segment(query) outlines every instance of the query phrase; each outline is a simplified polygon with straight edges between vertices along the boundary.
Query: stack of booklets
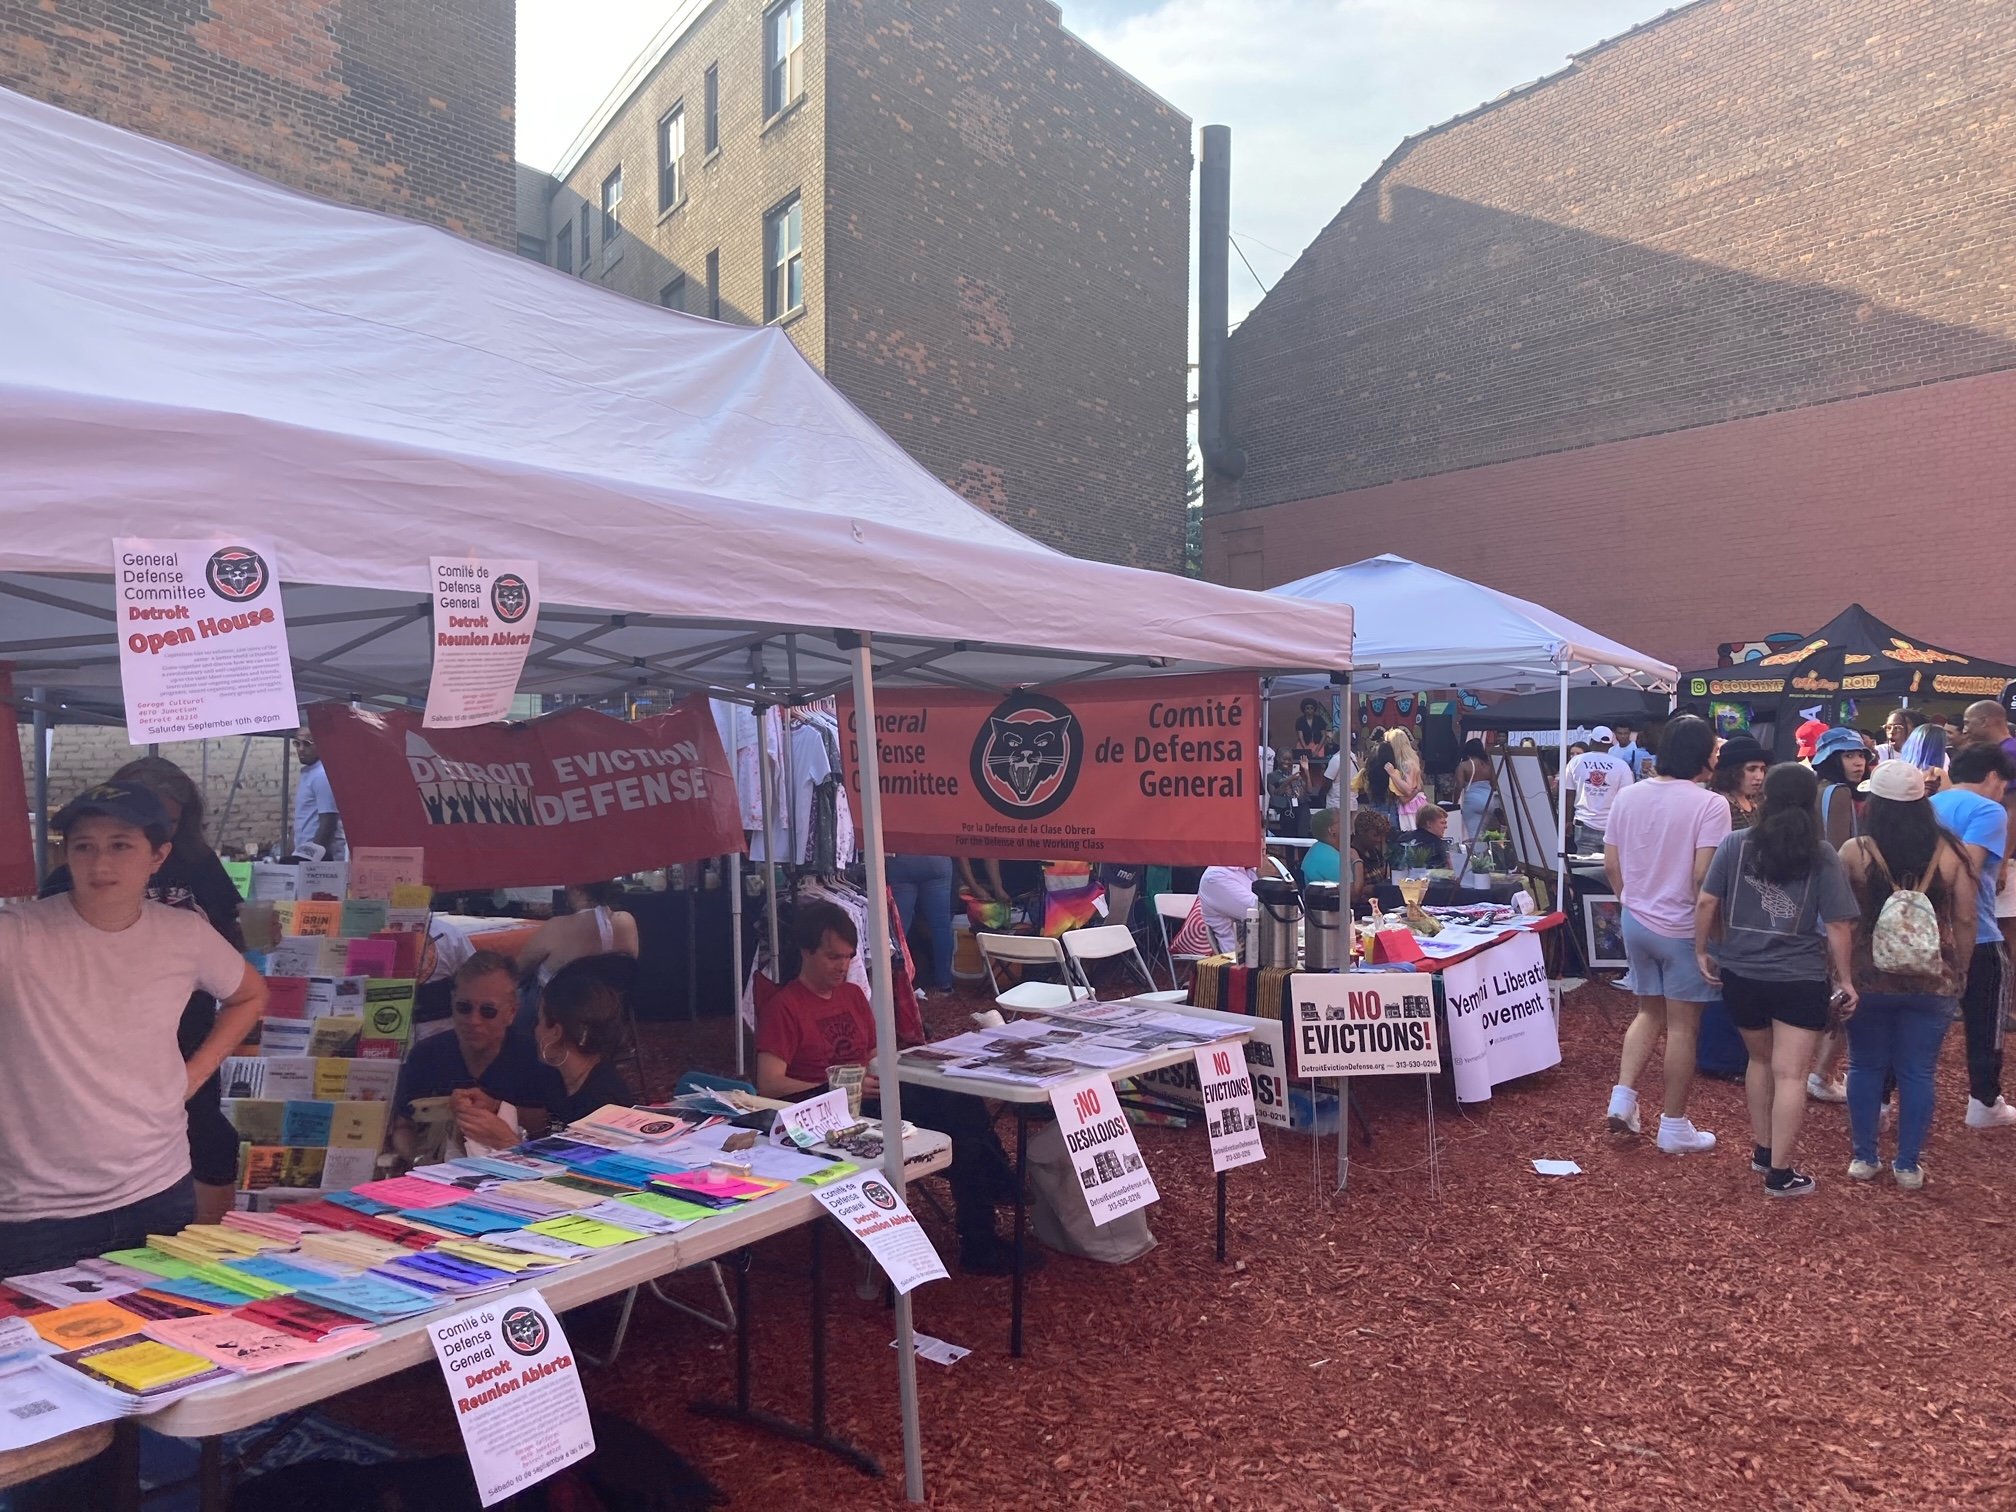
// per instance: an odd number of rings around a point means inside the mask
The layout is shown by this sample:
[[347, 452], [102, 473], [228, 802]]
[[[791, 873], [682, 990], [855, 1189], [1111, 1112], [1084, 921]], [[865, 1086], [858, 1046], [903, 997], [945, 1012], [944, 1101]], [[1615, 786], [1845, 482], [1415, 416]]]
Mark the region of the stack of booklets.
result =
[[1206, 1020], [1130, 1002], [1090, 1002], [1075, 1004], [1041, 1018], [1030, 1018], [907, 1049], [901, 1057], [908, 1064], [956, 1077], [1043, 1087], [1084, 1075], [1089, 1070], [1118, 1068], [1152, 1053], [1192, 1049], [1230, 1037], [1240, 1031]]

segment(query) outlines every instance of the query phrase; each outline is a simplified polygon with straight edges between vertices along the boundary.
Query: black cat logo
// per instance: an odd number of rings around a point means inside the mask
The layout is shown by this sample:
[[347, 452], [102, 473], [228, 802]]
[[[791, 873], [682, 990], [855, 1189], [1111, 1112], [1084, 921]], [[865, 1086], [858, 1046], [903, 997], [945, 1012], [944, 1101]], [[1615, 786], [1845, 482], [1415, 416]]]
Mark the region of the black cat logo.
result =
[[549, 1331], [543, 1317], [536, 1311], [528, 1307], [513, 1307], [504, 1312], [499, 1327], [500, 1335], [508, 1347], [516, 1353], [525, 1356], [537, 1354], [547, 1343]]
[[897, 1206], [897, 1199], [894, 1193], [885, 1185], [878, 1181], [870, 1179], [862, 1184], [862, 1193], [874, 1205], [886, 1211], [894, 1211]]
[[219, 550], [210, 557], [206, 567], [206, 580], [212, 591], [222, 598], [233, 603], [243, 603], [257, 598], [266, 588], [269, 577], [267, 565], [261, 556], [247, 548], [236, 546]]
[[500, 620], [507, 624], [515, 624], [523, 619], [531, 607], [532, 595], [529, 586], [520, 575], [508, 572], [499, 575], [492, 583], [490, 593], [492, 608]]
[[1084, 736], [1078, 717], [1058, 699], [1026, 690], [1012, 695], [990, 714], [975, 738], [970, 771], [976, 788], [993, 809], [1012, 818], [1040, 818], [1062, 806], [1075, 788], [1083, 758]]

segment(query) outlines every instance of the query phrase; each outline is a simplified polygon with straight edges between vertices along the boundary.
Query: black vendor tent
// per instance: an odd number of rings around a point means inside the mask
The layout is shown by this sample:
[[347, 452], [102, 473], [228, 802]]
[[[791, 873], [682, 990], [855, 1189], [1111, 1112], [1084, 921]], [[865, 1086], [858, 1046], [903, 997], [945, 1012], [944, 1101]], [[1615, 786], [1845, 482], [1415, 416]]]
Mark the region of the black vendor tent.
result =
[[1749, 703], [1761, 717], [1776, 719], [1779, 744], [1789, 750], [1799, 711], [1816, 707], [1827, 723], [1843, 722], [1843, 703], [1887, 696], [1906, 698], [1996, 698], [2016, 672], [2016, 666], [1960, 653], [1905, 636], [1861, 606], [1854, 603], [1828, 623], [1785, 650], [1735, 666], [1711, 668], [1681, 675], [1679, 693], [1683, 702], [1710, 700]]
[[[1642, 731], [1649, 721], [1666, 719], [1670, 700], [1666, 693], [1648, 693], [1635, 687], [1572, 687], [1569, 692], [1569, 722], [1571, 727], [1628, 724]], [[1554, 730], [1559, 717], [1559, 691], [1551, 690], [1516, 696], [1477, 710], [1465, 709], [1461, 722], [1466, 734], [1486, 730]]]

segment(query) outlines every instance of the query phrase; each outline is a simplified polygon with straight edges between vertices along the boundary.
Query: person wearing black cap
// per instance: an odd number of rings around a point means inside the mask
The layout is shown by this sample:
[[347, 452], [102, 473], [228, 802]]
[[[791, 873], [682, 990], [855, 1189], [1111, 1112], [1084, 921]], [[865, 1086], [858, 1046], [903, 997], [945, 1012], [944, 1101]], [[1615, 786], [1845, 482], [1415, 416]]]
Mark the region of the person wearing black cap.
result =
[[[74, 890], [0, 910], [0, 1187], [0, 1276], [66, 1266], [84, 1257], [144, 1244], [149, 1233], [172, 1232], [193, 1220], [195, 1205], [184, 1105], [260, 1018], [266, 999], [266, 984], [204, 916], [148, 900], [147, 884], [170, 854], [170, 823], [159, 797], [140, 783], [116, 780], [87, 789], [58, 813]], [[214, 1028], [185, 1063], [176, 1036], [185, 1005], [194, 992], [210, 993], [221, 1005]]]
[[1739, 732], [1726, 740], [1717, 753], [1716, 765], [1709, 781], [1710, 789], [1724, 797], [1730, 803], [1732, 832], [1747, 830], [1755, 821], [1770, 760], [1761, 745], [1748, 732]]

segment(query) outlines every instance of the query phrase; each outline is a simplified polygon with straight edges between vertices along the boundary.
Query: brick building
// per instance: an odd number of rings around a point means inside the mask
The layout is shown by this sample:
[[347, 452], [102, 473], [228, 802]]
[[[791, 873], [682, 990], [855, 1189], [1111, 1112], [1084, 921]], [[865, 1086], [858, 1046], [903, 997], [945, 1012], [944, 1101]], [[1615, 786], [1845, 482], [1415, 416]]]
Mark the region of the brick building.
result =
[[1206, 574], [1256, 588], [1390, 549], [1540, 601], [1684, 667], [1712, 664], [1717, 643], [1815, 627], [1856, 598], [1908, 633], [1988, 656], [2016, 651], [2006, 592], [2016, 572], [2016, 290], [2008, 249], [2016, 243], [2016, 7], [1937, 0], [1698, 0], [1576, 57], [1567, 69], [1402, 144], [1231, 336], [1226, 429], [1247, 455], [1241, 476], [1206, 475]]
[[558, 267], [644, 301], [729, 321], [777, 323], [863, 412], [961, 495], [1040, 539], [1088, 557], [1168, 569], [1180, 560], [1184, 490], [1190, 133], [1187, 119], [1072, 36], [1049, 0], [897, 5], [888, 0], [688, 0], [586, 125], [522, 232]]
[[513, 148], [515, 105], [515, 0], [9, 0], [0, 6], [0, 85], [74, 111], [183, 145], [318, 196], [429, 222], [496, 246], [514, 245]]

